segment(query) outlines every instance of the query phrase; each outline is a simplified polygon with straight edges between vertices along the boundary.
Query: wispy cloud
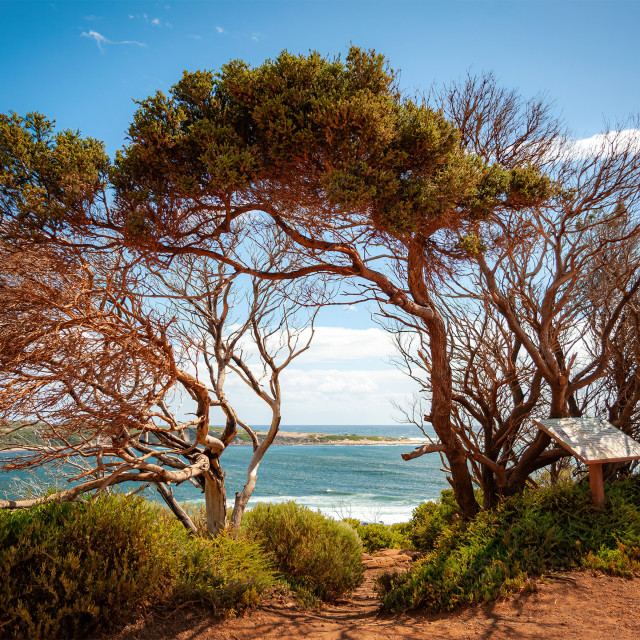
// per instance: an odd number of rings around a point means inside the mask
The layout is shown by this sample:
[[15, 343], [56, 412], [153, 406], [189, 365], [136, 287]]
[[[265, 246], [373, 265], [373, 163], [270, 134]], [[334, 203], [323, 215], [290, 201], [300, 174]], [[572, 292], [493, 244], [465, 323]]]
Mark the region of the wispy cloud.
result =
[[258, 42], [260, 38], [259, 37], [257, 34], [253, 34], [251, 37], [251, 40], [255, 42]]
[[99, 50], [104, 53], [106, 45], [133, 45], [141, 47], [147, 47], [146, 43], [131, 40], [119, 41], [112, 41], [101, 34], [91, 29], [89, 32], [82, 32], [80, 36], [92, 39], [96, 42]]
[[224, 34], [226, 33], [225, 29], [220, 26], [216, 26], [215, 28], [218, 34]]
[[188, 34], [187, 37], [189, 39], [197, 40], [201, 40], [202, 38], [202, 36], [195, 34]]
[[163, 27], [170, 28], [172, 27], [172, 24], [168, 22], [164, 22], [159, 18], [156, 17], [151, 20], [150, 23], [153, 26], [159, 28]]
[[140, 20], [154, 27], [160, 28], [163, 27], [171, 28], [172, 24], [168, 22], [164, 22], [158, 17], [150, 18], [146, 12], [141, 14], [128, 14], [128, 18], [134, 20]]

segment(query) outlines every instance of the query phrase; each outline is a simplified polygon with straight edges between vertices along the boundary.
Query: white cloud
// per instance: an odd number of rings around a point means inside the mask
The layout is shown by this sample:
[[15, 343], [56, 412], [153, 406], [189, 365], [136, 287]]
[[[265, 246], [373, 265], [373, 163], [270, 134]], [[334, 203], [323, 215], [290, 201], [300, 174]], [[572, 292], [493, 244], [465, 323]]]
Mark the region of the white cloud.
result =
[[578, 158], [585, 158], [596, 155], [608, 155], [627, 150], [637, 153], [640, 152], [640, 129], [628, 129], [619, 131], [612, 131], [605, 134], [600, 133], [590, 137], [573, 141], [569, 145], [570, 152]]
[[[391, 402], [403, 403], [417, 388], [415, 383], [395, 369], [377, 370], [336, 368], [307, 370], [292, 368], [284, 371], [281, 379], [283, 423], [292, 424], [392, 424], [398, 413]], [[267, 424], [270, 419], [270, 411], [266, 404], [234, 376], [228, 378], [225, 387], [227, 397], [243, 418], [253, 424]]]
[[358, 329], [352, 329], [341, 327], [325, 327], [321, 326], [316, 328], [310, 349], [301, 356], [299, 362], [309, 363], [343, 361], [349, 361], [367, 359], [374, 359], [381, 362], [386, 361], [395, 351], [391, 336], [386, 332], [378, 328]]
[[[281, 379], [284, 421], [293, 424], [391, 424], [397, 414], [391, 401], [402, 402], [418, 389], [417, 384], [387, 362], [395, 352], [390, 335], [378, 328], [352, 329], [341, 327], [317, 327], [311, 348], [284, 370]], [[264, 424], [269, 421], [270, 412], [264, 403], [236, 375], [228, 375], [225, 387], [227, 396], [243, 417], [253, 424]], [[203, 382], [208, 382], [208, 372], [203, 362], [199, 362], [198, 375]], [[253, 372], [259, 376], [262, 370], [254, 353], [250, 361]]]
[[342, 369], [304, 371], [297, 369], [286, 370], [282, 378], [283, 401], [283, 417], [285, 422], [307, 424], [392, 424], [397, 413], [391, 402], [403, 403], [416, 390], [416, 384], [403, 374], [395, 369], [380, 370], [352, 369]]
[[406, 383], [408, 379], [400, 372], [394, 369], [389, 370], [335, 369], [316, 369], [312, 370], [290, 369], [283, 374], [283, 386], [288, 394], [298, 396], [302, 394], [306, 398], [328, 399], [337, 395], [347, 395], [351, 398], [355, 395], [384, 394], [391, 392], [394, 388], [398, 392]]
[[[338, 363], [359, 361], [373, 369], [377, 369], [387, 364], [391, 356], [397, 355], [391, 334], [378, 328], [356, 329], [337, 327], [317, 326], [309, 349], [295, 359], [296, 366], [311, 365], [322, 363], [327, 363], [334, 366]], [[257, 350], [250, 340], [242, 340], [240, 345], [250, 362], [257, 362]], [[284, 342], [284, 334], [275, 333], [268, 343], [270, 349], [273, 353], [276, 348]], [[305, 329], [300, 333], [298, 345], [303, 346], [309, 337], [310, 329]], [[231, 325], [230, 330], [237, 328]]]
[[227, 32], [220, 26], [216, 26], [215, 28], [218, 34], [224, 34]]
[[141, 47], [147, 47], [146, 43], [135, 41], [131, 41], [127, 40], [123, 41], [112, 41], [96, 31], [90, 30], [91, 31], [81, 33], [81, 37], [93, 39], [96, 43], [100, 51], [104, 52], [106, 45], [133, 45]]
[[259, 36], [257, 34], [253, 34], [251, 37], [251, 40], [255, 42], [258, 42], [259, 40]]
[[[150, 22], [151, 25], [158, 28], [164, 27], [168, 28], [172, 28], [172, 24], [168, 22], [163, 22], [160, 18], [156, 17], [157, 18], [153, 18]], [[145, 18], [146, 20], [146, 16], [145, 14]]]
[[[640, 153], [640, 129], [635, 128], [615, 130], [605, 133], [599, 133], [587, 138], [573, 139], [568, 137], [556, 139], [543, 153], [544, 161], [553, 162], [558, 160], [575, 161], [588, 160], [597, 156], [605, 158], [620, 153], [629, 153], [633, 154]], [[536, 151], [538, 143], [534, 141], [529, 144], [532, 151]]]
[[202, 38], [202, 36], [195, 34], [188, 34], [187, 37], [189, 39], [197, 40], [201, 40]]

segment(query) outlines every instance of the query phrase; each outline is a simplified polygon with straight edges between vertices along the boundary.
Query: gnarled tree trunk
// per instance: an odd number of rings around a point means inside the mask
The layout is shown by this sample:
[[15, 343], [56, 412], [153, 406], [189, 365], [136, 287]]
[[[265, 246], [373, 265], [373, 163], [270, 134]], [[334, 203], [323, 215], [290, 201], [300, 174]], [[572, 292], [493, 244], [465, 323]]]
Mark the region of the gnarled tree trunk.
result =
[[209, 472], [205, 476], [205, 501], [207, 528], [208, 533], [215, 536], [227, 526], [227, 512], [226, 491], [224, 479], [225, 475], [217, 458], [211, 459], [211, 467]]

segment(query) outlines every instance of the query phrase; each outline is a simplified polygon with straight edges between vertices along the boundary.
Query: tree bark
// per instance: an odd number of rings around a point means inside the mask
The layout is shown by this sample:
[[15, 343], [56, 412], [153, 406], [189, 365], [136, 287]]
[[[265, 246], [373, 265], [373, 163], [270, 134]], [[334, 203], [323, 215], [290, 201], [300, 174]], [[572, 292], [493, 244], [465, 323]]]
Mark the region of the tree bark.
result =
[[182, 508], [176, 500], [173, 495], [163, 483], [159, 482], [155, 486], [169, 508], [188, 531], [193, 535], [197, 535], [198, 531], [193, 522], [188, 515]]
[[227, 526], [227, 515], [226, 492], [225, 483], [224, 479], [225, 475], [217, 458], [211, 460], [210, 472], [205, 475], [205, 504], [207, 527], [207, 531], [210, 535], [215, 536]]
[[452, 374], [447, 351], [448, 339], [445, 322], [434, 306], [424, 279], [425, 262], [423, 249], [418, 242], [414, 242], [409, 249], [407, 268], [409, 289], [414, 300], [424, 308], [425, 312], [421, 317], [429, 335], [429, 344], [431, 359], [431, 386], [432, 392], [431, 423], [442, 444], [446, 447], [444, 453], [448, 461], [451, 475], [451, 482], [456, 500], [464, 516], [470, 518], [478, 513], [480, 507], [474, 496], [473, 485], [467, 462], [467, 458], [462, 443], [453, 430], [451, 422], [452, 404]]
[[267, 450], [271, 445], [279, 429], [281, 418], [279, 410], [279, 402], [273, 404], [274, 414], [269, 431], [266, 437], [255, 450], [247, 470], [245, 485], [240, 493], [236, 493], [236, 497], [230, 523], [233, 529], [238, 529], [240, 525], [244, 512], [254, 490], [256, 485], [258, 468]]

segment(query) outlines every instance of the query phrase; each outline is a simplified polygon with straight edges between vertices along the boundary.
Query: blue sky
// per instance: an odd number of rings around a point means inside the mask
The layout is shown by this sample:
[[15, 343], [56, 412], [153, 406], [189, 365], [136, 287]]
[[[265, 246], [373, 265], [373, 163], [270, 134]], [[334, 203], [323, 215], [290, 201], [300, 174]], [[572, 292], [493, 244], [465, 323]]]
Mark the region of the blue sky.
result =
[[214, 68], [235, 57], [257, 64], [285, 48], [295, 53], [315, 49], [328, 54], [344, 53], [349, 43], [386, 53], [393, 67], [401, 70], [404, 88], [427, 88], [432, 81], [448, 81], [472, 70], [493, 70], [506, 86], [518, 88], [527, 96], [543, 91], [555, 100], [580, 138], [598, 132], [604, 118], [615, 119], [638, 109], [638, 35], [640, 3], [636, 1], [579, 0], [529, 1], [455, 1], [305, 0], [124, 2], [0, 0], [0, 111], [37, 109], [57, 119], [61, 126], [70, 126], [106, 141], [110, 152], [119, 147], [133, 110], [132, 98], [142, 98], [177, 81], [183, 69]]
[[[384, 53], [401, 73], [401, 85], [410, 92], [427, 89], [432, 82], [447, 82], [471, 71], [493, 71], [503, 84], [528, 96], [544, 93], [554, 100], [578, 139], [598, 134], [605, 120], [613, 122], [639, 110], [640, 100], [638, 33], [640, 25], [640, 1], [568, 0], [453, 1], [308, 0], [124, 2], [0, 0], [0, 112], [36, 110], [54, 118], [60, 127], [78, 129], [105, 142], [111, 154], [125, 143], [125, 130], [136, 107], [131, 100], [144, 98], [159, 89], [166, 91], [180, 76], [183, 69], [215, 69], [230, 59], [241, 58], [255, 65], [285, 49], [295, 53], [314, 49], [329, 55], [344, 54], [350, 43]], [[380, 334], [374, 334], [366, 308], [335, 309], [321, 315], [320, 325], [333, 328], [290, 377], [289, 411], [285, 410], [285, 423], [390, 423], [394, 414], [388, 400], [399, 400], [413, 389], [386, 362], [391, 351]], [[260, 411], [249, 402], [249, 421], [260, 422]]]

